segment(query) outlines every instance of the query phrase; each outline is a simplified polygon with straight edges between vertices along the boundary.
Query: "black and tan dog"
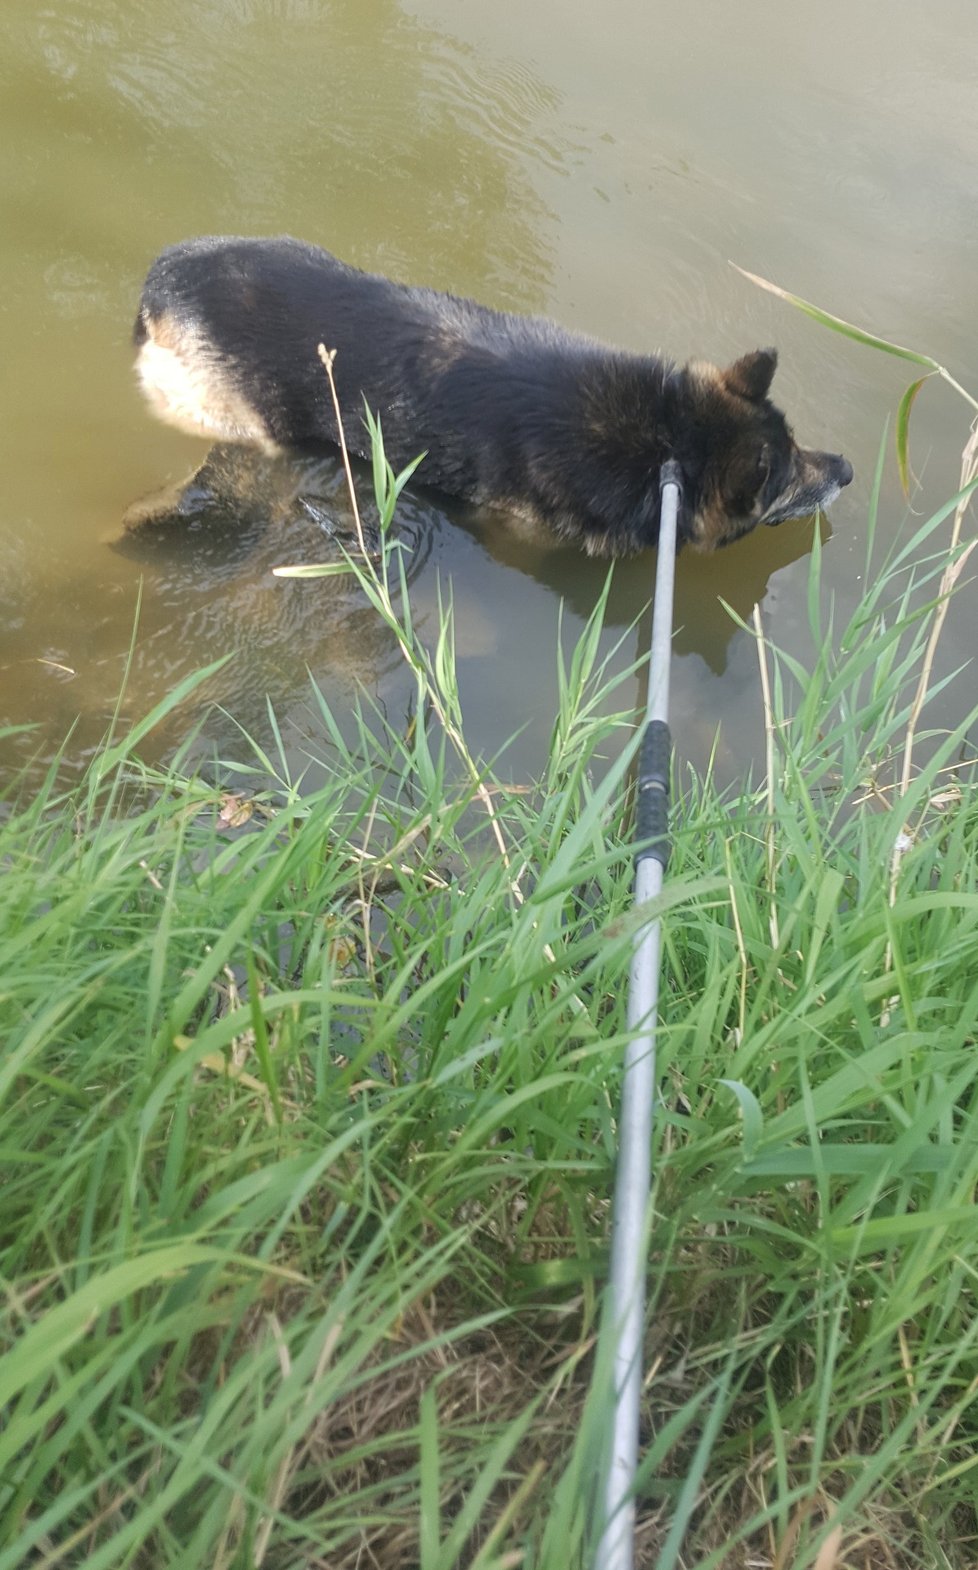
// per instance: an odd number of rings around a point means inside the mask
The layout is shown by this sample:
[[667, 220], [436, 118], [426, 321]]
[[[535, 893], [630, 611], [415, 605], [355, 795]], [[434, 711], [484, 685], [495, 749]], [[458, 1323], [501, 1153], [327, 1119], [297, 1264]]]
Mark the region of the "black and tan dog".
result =
[[686, 485], [679, 541], [710, 551], [764, 524], [771, 525], [824, 508], [853, 477], [844, 457], [798, 448], [782, 413], [767, 398], [777, 361], [773, 349], [749, 353], [724, 370], [698, 361], [679, 369], [663, 359], [620, 352], [540, 318], [503, 314], [464, 299], [357, 271], [319, 248], [289, 238], [261, 239], [195, 238], [163, 251], [148, 273], [135, 328], [139, 377], [151, 404], [161, 418], [195, 434], [277, 448], [309, 448], [338, 439], [332, 399], [316, 346], [336, 351], [335, 376], [347, 443], [360, 456], [368, 455], [364, 402], [380, 417], [388, 456], [396, 469], [424, 452], [419, 480], [451, 495], [510, 510], [597, 554], [617, 555], [655, 545], [659, 531], [659, 466], [668, 456], [679, 460]]

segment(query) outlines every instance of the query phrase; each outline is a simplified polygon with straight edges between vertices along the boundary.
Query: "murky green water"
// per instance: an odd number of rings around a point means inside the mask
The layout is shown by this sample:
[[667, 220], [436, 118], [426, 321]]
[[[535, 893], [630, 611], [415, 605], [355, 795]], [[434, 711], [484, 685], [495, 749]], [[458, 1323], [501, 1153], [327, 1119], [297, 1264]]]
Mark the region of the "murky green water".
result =
[[[104, 731], [121, 685], [143, 586], [124, 712], [141, 714], [185, 673], [231, 649], [237, 656], [208, 690], [244, 724], [261, 729], [268, 694], [294, 757], [322, 750], [321, 727], [307, 694], [310, 671], [342, 713], [361, 685], [397, 717], [408, 695], [395, 650], [349, 588], [273, 579], [273, 564], [320, 555], [315, 531], [243, 517], [240, 531], [192, 531], [146, 552], [114, 549], [129, 504], [199, 463], [206, 448], [150, 420], [133, 386], [129, 332], [143, 272], [161, 245], [197, 232], [296, 233], [364, 266], [518, 310], [542, 311], [620, 344], [721, 360], [770, 341], [780, 346], [779, 398], [804, 443], [844, 450], [858, 471], [826, 529], [826, 581], [843, 615], [859, 595], [868, 494], [883, 427], [908, 377], [899, 363], [842, 341], [752, 288], [726, 265], [729, 258], [884, 334], [934, 354], [975, 390], [978, 113], [973, 77], [973, 13], [964, 0], [935, 0], [926, 8], [830, 0], [807, 12], [768, 0], [666, 7], [461, 0], [201, 0], [191, 7], [172, 0], [5, 0], [0, 55], [0, 297], [4, 360], [0, 389], [0, 722], [38, 728], [3, 743], [3, 764], [51, 751], [75, 724], [71, 748], [81, 757]], [[598, 595], [605, 569], [566, 548], [530, 546], [477, 516], [453, 514], [421, 498], [405, 514], [417, 546], [413, 595], [419, 621], [432, 625], [440, 580], [454, 585], [462, 691], [472, 740], [488, 753], [523, 726], [512, 768], [535, 768], [554, 712], [557, 621], [573, 636]], [[758, 533], [717, 558], [680, 561], [673, 708], [680, 750], [702, 764], [719, 723], [722, 772], [740, 772], [760, 749], [760, 707], [754, 646], [722, 610], [720, 595], [746, 616], [758, 600], [773, 638], [806, 660], [805, 599], [811, 523]], [[934, 385], [917, 400], [914, 448], [924, 511], [953, 493], [966, 419], [950, 393]], [[649, 598], [652, 556], [617, 568], [605, 645], [610, 651]], [[971, 657], [976, 590], [968, 588], [953, 611], [942, 656], [947, 668]], [[907, 525], [891, 463], [882, 501], [883, 537]], [[966, 675], [941, 707], [946, 722], [966, 711], [974, 686]], [[194, 718], [183, 711], [155, 744], [165, 749]], [[645, 632], [626, 636], [613, 660], [625, 666]], [[214, 715], [208, 733], [233, 749], [228, 723]]]

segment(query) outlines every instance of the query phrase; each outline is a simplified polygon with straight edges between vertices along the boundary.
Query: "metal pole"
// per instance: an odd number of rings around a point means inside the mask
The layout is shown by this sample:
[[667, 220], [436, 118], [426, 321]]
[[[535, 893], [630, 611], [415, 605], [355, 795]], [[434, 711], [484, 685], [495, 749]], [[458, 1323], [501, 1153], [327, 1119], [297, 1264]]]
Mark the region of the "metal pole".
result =
[[[632, 1570], [635, 1515], [634, 1497], [642, 1381], [648, 1205], [651, 1185], [651, 1152], [656, 1084], [655, 1045], [660, 959], [660, 920], [656, 918], [636, 934], [630, 973], [628, 1005], [629, 1042], [626, 1050], [619, 1122], [619, 1154], [613, 1204], [611, 1268], [604, 1334], [613, 1342], [614, 1407], [610, 1450], [601, 1503], [601, 1529], [594, 1570]], [[635, 900], [640, 906], [660, 893], [668, 854], [668, 801], [671, 743], [668, 725], [668, 706], [677, 521], [681, 495], [681, 472], [675, 460], [665, 462], [660, 477], [661, 507], [645, 729], [639, 757], [636, 835], [640, 842], [635, 869]]]

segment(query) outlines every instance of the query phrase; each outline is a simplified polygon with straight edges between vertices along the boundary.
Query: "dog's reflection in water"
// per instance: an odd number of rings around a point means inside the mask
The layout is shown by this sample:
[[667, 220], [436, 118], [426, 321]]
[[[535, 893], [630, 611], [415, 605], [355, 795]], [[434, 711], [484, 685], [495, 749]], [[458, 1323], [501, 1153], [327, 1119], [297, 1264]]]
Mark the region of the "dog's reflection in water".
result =
[[[125, 513], [121, 535], [112, 542], [113, 550], [138, 564], [145, 582], [137, 644], [127, 701], [136, 710], [155, 701], [162, 686], [231, 652], [232, 658], [200, 691], [199, 700], [225, 706], [244, 727], [265, 727], [268, 700], [282, 712], [311, 701], [310, 674], [348, 711], [357, 692], [377, 691], [402, 662], [394, 637], [365, 596], [352, 571], [303, 581], [274, 575], [275, 566], [343, 563], [344, 551], [354, 558], [361, 552], [345, 471], [337, 455], [270, 455], [240, 444], [217, 444], [190, 476], [134, 503]], [[424, 566], [437, 522], [430, 509], [405, 493], [398, 509], [396, 528], [410, 582]], [[355, 477], [367, 550], [379, 547], [377, 519], [367, 467], [356, 464]]]
[[[276, 537], [268, 542], [278, 551], [300, 540], [307, 547], [321, 546], [329, 557], [339, 543], [349, 549], [359, 546], [347, 477], [336, 454], [272, 454], [238, 443], [218, 443], [193, 473], [132, 504], [123, 517], [123, 538], [115, 544], [130, 556], [175, 548], [190, 535], [193, 551], [208, 542], [223, 553], [237, 534], [248, 551], [254, 548], [256, 532], [272, 528]], [[376, 518], [370, 503], [360, 509], [368, 548], [377, 549]], [[361, 484], [359, 494], [369, 494]]]

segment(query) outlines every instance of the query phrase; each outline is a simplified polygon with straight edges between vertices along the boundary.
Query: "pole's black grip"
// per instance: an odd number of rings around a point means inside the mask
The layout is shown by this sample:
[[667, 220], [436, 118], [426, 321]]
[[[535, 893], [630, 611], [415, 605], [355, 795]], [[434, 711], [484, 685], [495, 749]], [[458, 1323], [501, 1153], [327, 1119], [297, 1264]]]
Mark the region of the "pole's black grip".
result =
[[661, 720], [650, 720], [646, 726], [640, 749], [637, 780], [636, 837], [641, 843], [635, 857], [636, 865], [644, 859], [656, 859], [665, 870], [670, 856], [668, 825], [671, 747], [671, 737], [668, 724]]

